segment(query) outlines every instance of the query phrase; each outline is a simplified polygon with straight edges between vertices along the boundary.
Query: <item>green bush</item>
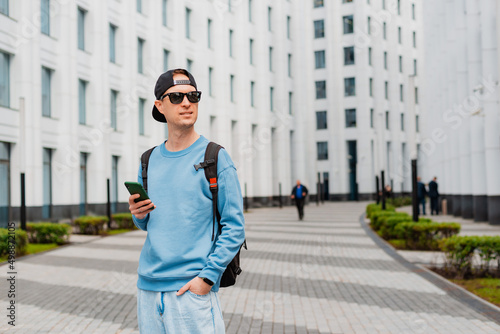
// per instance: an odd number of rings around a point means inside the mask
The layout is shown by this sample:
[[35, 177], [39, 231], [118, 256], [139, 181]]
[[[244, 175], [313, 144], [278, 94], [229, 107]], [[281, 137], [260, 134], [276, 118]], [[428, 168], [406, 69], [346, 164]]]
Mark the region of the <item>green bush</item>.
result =
[[[371, 215], [376, 212], [380, 212], [383, 211], [381, 207], [381, 204], [372, 203], [372, 204], [367, 205], [366, 210], [366, 214], [367, 218], [371, 219]], [[384, 211], [390, 211], [394, 212], [395, 211], [395, 207], [391, 205], [386, 204], [386, 210]]]
[[[15, 244], [16, 256], [26, 255], [27, 251], [28, 240], [27, 233], [24, 231], [16, 228], [15, 233]], [[0, 228], [0, 256], [9, 256], [9, 245], [13, 245], [9, 243], [9, 232], [7, 228]]]
[[403, 196], [405, 197], [400, 197], [390, 198], [386, 200], [386, 203], [397, 208], [398, 207], [407, 206], [412, 204], [412, 198], [408, 196]]
[[27, 223], [28, 242], [33, 243], [52, 243], [63, 244], [69, 242], [69, 237], [71, 233], [71, 226], [66, 224], [62, 224], [46, 222], [40, 223]]
[[133, 222], [131, 213], [117, 213], [112, 215], [112, 220], [115, 221], [118, 226], [118, 228], [123, 229], [133, 229], [135, 228], [135, 224]]
[[462, 225], [456, 223], [416, 222], [404, 222], [396, 225], [394, 229], [394, 233], [397, 239], [402, 239], [406, 240], [406, 246], [411, 249], [428, 250], [439, 250], [439, 246], [438, 241], [442, 239], [448, 238], [459, 233]]
[[407, 213], [402, 212], [386, 211], [376, 211], [372, 213], [371, 218], [371, 224], [372, 228], [376, 231], [380, 230], [380, 229], [387, 219], [391, 217], [409, 217]]
[[74, 220], [74, 224], [79, 227], [80, 233], [83, 234], [98, 235], [102, 233], [104, 229], [104, 225], [107, 224], [109, 220], [107, 216], [80, 216]]
[[[384, 239], [392, 239], [397, 238], [397, 234], [395, 232], [395, 228], [398, 224], [406, 222], [413, 222], [412, 217], [406, 214], [407, 215], [398, 215], [387, 217], [381, 220], [381, 225], [380, 229], [381, 235]], [[419, 223], [428, 223], [433, 222], [428, 218], [419, 218]]]
[[496, 260], [500, 269], [500, 236], [454, 236], [440, 241], [439, 245], [441, 250], [445, 253], [448, 260], [447, 265], [456, 271], [458, 277], [464, 278], [473, 273], [472, 261], [474, 254], [478, 254], [481, 262], [479, 269], [483, 271], [484, 274], [488, 274], [491, 262]]

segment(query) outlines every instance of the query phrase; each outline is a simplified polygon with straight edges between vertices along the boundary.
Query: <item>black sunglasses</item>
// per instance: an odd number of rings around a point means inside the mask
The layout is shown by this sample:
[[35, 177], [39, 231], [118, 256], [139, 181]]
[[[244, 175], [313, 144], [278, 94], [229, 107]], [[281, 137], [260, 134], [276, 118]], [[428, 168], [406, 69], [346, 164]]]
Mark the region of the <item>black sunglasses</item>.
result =
[[187, 96], [188, 101], [192, 103], [197, 103], [201, 100], [201, 96], [202, 92], [200, 91], [194, 91], [186, 93], [176, 92], [168, 93], [161, 96], [159, 100], [163, 100], [166, 96], [168, 96], [172, 104], [180, 104], [183, 100], [185, 95], [186, 96]]

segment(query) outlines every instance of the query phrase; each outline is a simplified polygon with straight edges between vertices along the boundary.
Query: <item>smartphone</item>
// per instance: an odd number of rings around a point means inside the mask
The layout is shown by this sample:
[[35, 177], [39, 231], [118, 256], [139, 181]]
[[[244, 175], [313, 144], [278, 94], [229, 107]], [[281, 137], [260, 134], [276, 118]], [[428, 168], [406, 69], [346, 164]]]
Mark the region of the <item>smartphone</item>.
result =
[[140, 194], [140, 197], [134, 200], [136, 203], [145, 200], [149, 199], [149, 197], [141, 184], [137, 182], [133, 182], [128, 181], [124, 182], [124, 183], [126, 187], [131, 195], [136, 194]]

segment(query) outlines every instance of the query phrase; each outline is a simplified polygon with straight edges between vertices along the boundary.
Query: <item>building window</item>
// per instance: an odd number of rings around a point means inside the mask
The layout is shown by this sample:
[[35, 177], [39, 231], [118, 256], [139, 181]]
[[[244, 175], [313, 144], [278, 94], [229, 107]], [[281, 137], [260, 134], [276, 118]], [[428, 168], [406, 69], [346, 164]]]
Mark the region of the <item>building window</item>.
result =
[[118, 92], [114, 90], [110, 90], [110, 125], [112, 129], [117, 130], [117, 100]]
[[210, 19], [208, 19], [207, 24], [207, 46], [210, 50], [212, 46], [212, 44], [211, 46], [212, 34], [212, 20]]
[[50, 36], [50, 0], [41, 0], [40, 22], [41, 26], [41, 31], [42, 33]]
[[253, 62], [253, 43], [254, 43], [253, 39], [250, 39], [249, 44], [249, 55], [250, 63], [252, 66]]
[[43, 148], [43, 195], [42, 218], [46, 219], [51, 217], [52, 195], [52, 150], [47, 148]]
[[80, 155], [80, 204], [79, 208], [80, 214], [81, 216], [86, 215], [87, 211], [86, 209], [87, 205], [87, 167], [88, 153], [85, 153], [81, 152]]
[[374, 128], [374, 110], [372, 109], [370, 109], [370, 128]]
[[350, 65], [355, 64], [355, 57], [354, 48], [353, 46], [351, 47], [345, 47], [344, 50], [344, 65]]
[[417, 75], [417, 61], [415, 58], [413, 62], [414, 68], [414, 75]]
[[346, 78], [344, 79], [345, 87], [345, 96], [354, 96], [356, 95], [355, 86], [355, 78]]
[[353, 17], [353, 15], [348, 15], [350, 16], [344, 16], [343, 19], [343, 33], [346, 34], [350, 34], [354, 32]]
[[416, 48], [416, 32], [413, 32], [413, 47]]
[[289, 114], [292, 115], [293, 113], [293, 93], [291, 92], [289, 92], [288, 97], [289, 97], [288, 101], [289, 107]]
[[232, 57], [233, 57], [233, 31], [231, 28], [229, 31], [229, 56]]
[[162, 0], [162, 22], [163, 26], [167, 27], [167, 0]]
[[315, 51], [315, 68], [318, 69], [325, 68], [325, 51], [323, 50], [319, 50], [321, 51]]
[[138, 63], [138, 73], [143, 73], [143, 58], [144, 42], [146, 41], [142, 40], [144, 39], [138, 38], [137, 49]]
[[404, 119], [404, 115], [405, 114], [401, 113], [401, 131], [405, 131], [405, 126], [404, 122], [405, 124]]
[[228, 12], [232, 12], [232, 1], [230, 0], [228, 0]]
[[146, 101], [145, 99], [141, 98], [139, 98], [138, 109], [138, 117], [139, 135], [143, 135], [145, 134], [144, 109]]
[[10, 175], [10, 143], [4, 142], [0, 142], [0, 227], [7, 228], [10, 216], [9, 217], [10, 203], [10, 182], [11, 184]]
[[85, 50], [85, 19], [86, 11], [79, 7], [78, 6], [77, 15], [78, 36], [77, 40], [78, 44], [78, 49], [83, 50]]
[[382, 0], [382, 9], [386, 10], [384, 9], [386, 9], [386, 4], [385, 0]]
[[193, 61], [190, 59], [186, 59], [186, 69], [189, 71], [187, 72], [192, 72]]
[[324, 20], [315, 20], [314, 23], [315, 38], [323, 38], [324, 36]]
[[368, 63], [371, 67], [372, 63], [372, 49], [370, 46], [368, 49]]
[[191, 13], [191, 9], [187, 8], [186, 7], [185, 14], [185, 19], [186, 27], [185, 25], [186, 32], [185, 30], [185, 35], [187, 39], [190, 39], [191, 36], [190, 31], [190, 25]]
[[274, 111], [274, 87], [270, 87], [270, 111]]
[[78, 81], [79, 83], [78, 87], [79, 87], [78, 91], [79, 99], [78, 98], [79, 104], [79, 124], [86, 124], [86, 92], [87, 82], [83, 80], [79, 79]]
[[367, 34], [370, 35], [371, 35], [371, 18], [372, 17], [368, 16], [367, 21]]
[[212, 91], [213, 83], [212, 85], [213, 79], [213, 68], [211, 67], [209, 67], [208, 79], [209, 87], [209, 96], [213, 96], [213, 89]]
[[399, 59], [399, 72], [402, 73], [403, 71], [403, 64], [402, 57], [400, 54]]
[[317, 142], [317, 160], [328, 160], [328, 142]]
[[117, 27], [111, 24], [109, 26], [109, 59], [111, 63], [116, 63], [116, 56], [115, 52], [116, 48], [116, 33]]
[[271, 47], [269, 47], [269, 71], [273, 72], [273, 48]]
[[138, 13], [142, 13], [142, 0], [136, 0], [136, 9]]
[[6, 107], [10, 107], [10, 55], [4, 52], [0, 52], [0, 106]]
[[234, 75], [230, 75], [230, 101], [233, 102], [234, 102]]
[[316, 88], [316, 99], [322, 99], [326, 98], [326, 81], [317, 81], [315, 82]]
[[287, 39], [290, 39], [290, 31], [291, 21], [291, 17], [289, 16], [287, 16], [286, 28], [287, 34]]
[[400, 0], [397, 0], [397, 7], [398, 15], [401, 15], [401, 5]]
[[253, 81], [251, 81], [250, 89], [251, 91], [250, 98], [250, 102], [252, 107], [255, 107], [254, 100], [254, 96], [255, 82]]
[[419, 115], [417, 115], [415, 116], [416, 126], [416, 131], [418, 134], [419, 130]]
[[389, 112], [390, 111], [386, 111], [385, 114], [385, 121], [386, 129], [389, 130], [390, 128]]
[[369, 96], [372, 97], [373, 97], [373, 78], [369, 78]]
[[316, 120], [317, 130], [326, 129], [327, 129], [327, 111], [317, 111], [316, 114]]
[[404, 88], [403, 84], [400, 84], [400, 101], [403, 102], [404, 100]]
[[383, 55], [384, 63], [384, 69], [388, 70], [386, 69], [388, 69], [387, 53], [388, 52], [384, 52], [384, 57]]
[[356, 127], [356, 109], [345, 109], [345, 116], [346, 124], [346, 128], [349, 128]]
[[350, 3], [354, 0], [343, 0], [343, 3]]
[[415, 87], [415, 104], [418, 104], [418, 87]]
[[163, 67], [164, 71], [168, 71], [169, 67], [169, 60], [170, 52], [168, 50], [164, 49], [163, 52]]
[[385, 21], [383, 24], [383, 39], [386, 40], [387, 38], [387, 26]]
[[402, 44], [402, 28], [400, 27], [398, 27], [398, 43], [401, 44]]
[[3, 15], [9, 16], [9, 0], [0, 0], [0, 13], [5, 14]]
[[270, 7], [268, 7], [268, 31], [272, 31], [272, 8]]
[[49, 69], [45, 67], [42, 67], [42, 116], [49, 117], [51, 117], [51, 88], [52, 70]]
[[119, 156], [112, 156], [112, 165], [111, 186], [111, 209], [112, 213], [116, 213], [117, 211], [118, 195], [118, 174]]
[[385, 99], [388, 99], [389, 98], [388, 87], [388, 83], [386, 80], [384, 84], [385, 95]]
[[324, 1], [322, 0], [314, 0], [314, 8], [324, 7]]
[[415, 20], [416, 19], [415, 12], [415, 4], [412, 4], [412, 19]]
[[249, 17], [248, 15], [249, 21], [250, 22], [252, 22], [252, 0], [249, 0], [248, 3], [248, 9]]
[[288, 76], [291, 77], [292, 77], [292, 55], [290, 54], [288, 54]]

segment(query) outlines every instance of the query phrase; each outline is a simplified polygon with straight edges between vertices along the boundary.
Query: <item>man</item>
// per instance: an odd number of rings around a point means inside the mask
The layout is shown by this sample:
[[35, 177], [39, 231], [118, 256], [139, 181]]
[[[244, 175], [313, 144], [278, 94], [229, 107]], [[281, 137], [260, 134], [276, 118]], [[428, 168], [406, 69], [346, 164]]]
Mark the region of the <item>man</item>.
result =
[[[163, 73], [158, 79], [155, 88], [156, 100], [152, 111], [154, 119], [160, 122], [167, 122], [169, 137], [152, 151], [148, 167], [148, 194], [151, 199], [135, 203], [138, 194], [129, 197], [129, 207], [136, 226], [148, 232], [139, 260], [137, 306], [139, 329], [143, 334], [172, 333], [224, 333], [225, 329], [218, 294], [220, 279], [227, 265], [235, 256], [244, 240], [244, 221], [241, 191], [234, 164], [225, 150], [220, 150], [218, 157], [218, 208], [221, 218], [220, 223], [222, 227], [212, 239], [213, 227], [212, 195], [203, 168], [196, 172], [194, 165], [204, 161], [205, 150], [209, 141], [195, 131], [194, 127], [198, 114], [198, 106], [201, 96], [193, 76], [183, 68]], [[140, 166], [138, 182], [142, 184], [142, 171]]]
[[439, 213], [438, 199], [439, 195], [438, 190], [437, 177], [434, 177], [432, 181], [428, 184], [429, 190], [428, 195], [430, 199], [431, 213], [432, 216], [435, 213], [437, 216]]
[[299, 220], [302, 220], [304, 215], [303, 209], [305, 200], [306, 195], [307, 196], [308, 192], [307, 188], [303, 185], [302, 186], [300, 180], [297, 180], [297, 183], [292, 190], [291, 197], [291, 199], [295, 199], [295, 203], [297, 207], [299, 216]]
[[420, 216], [420, 205], [422, 205], [422, 209], [423, 215], [426, 215], [425, 210], [425, 206], [426, 202], [425, 201], [425, 197], [427, 194], [427, 192], [425, 186], [426, 185], [421, 182], [421, 176], [417, 177], [417, 189], [418, 209], [418, 213]]

